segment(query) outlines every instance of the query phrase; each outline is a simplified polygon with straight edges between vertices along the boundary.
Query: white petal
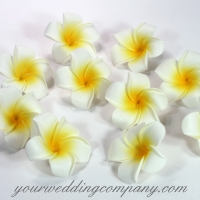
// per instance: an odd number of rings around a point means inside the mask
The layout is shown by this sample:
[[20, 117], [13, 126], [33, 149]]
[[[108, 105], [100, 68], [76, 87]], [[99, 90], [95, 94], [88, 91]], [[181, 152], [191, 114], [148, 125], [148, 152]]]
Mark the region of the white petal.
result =
[[161, 78], [165, 81], [169, 83], [179, 83], [179, 81], [174, 78], [176, 76], [180, 76], [178, 69], [178, 64], [176, 60], [174, 59], [167, 59], [158, 66], [155, 71], [158, 75]]
[[142, 123], [137, 125], [136, 125], [129, 128], [130, 129], [125, 130], [123, 134], [123, 138], [127, 145], [128, 144], [132, 149], [132, 143], [139, 139], [139, 135], [140, 131], [144, 126], [146, 124]]
[[[67, 122], [65, 118], [62, 118], [56, 126], [56, 128], [54, 132], [54, 134], [59, 135], [61, 132], [64, 136], [65, 134], [65, 138], [63, 138], [63, 140], [68, 138], [71, 137], [75, 137], [79, 136], [79, 130], [72, 125], [68, 122]], [[53, 120], [54, 122], [53, 123], [56, 121], [54, 120]]]
[[66, 177], [70, 176], [74, 168], [75, 162], [75, 161], [72, 155], [68, 154], [68, 155], [60, 157], [58, 156], [53, 156], [50, 160], [49, 158], [49, 162], [51, 167], [52, 172], [55, 176], [62, 177]]
[[93, 82], [92, 84], [95, 90], [95, 97], [103, 101], [105, 100], [105, 95], [106, 91], [110, 84], [110, 83], [107, 79], [101, 78], [99, 78], [92, 81]]
[[81, 23], [82, 25], [82, 19], [79, 15], [71, 13], [64, 13], [63, 16], [63, 25], [65, 32], [68, 31], [71, 27], [75, 27], [80, 25]]
[[89, 23], [85, 24], [84, 24], [78, 28], [77, 32], [79, 32], [80, 30], [81, 34], [81, 40], [85, 40], [89, 42], [93, 42], [92, 43], [96, 41], [98, 39], [99, 39], [100, 36], [98, 32], [94, 26], [93, 24]]
[[140, 140], [142, 141], [146, 139], [147, 138], [151, 141], [151, 145], [156, 146], [161, 142], [165, 135], [165, 128], [161, 123], [156, 121], [157, 122], [153, 122], [146, 125], [141, 129], [140, 134]]
[[145, 98], [145, 101], [149, 104], [154, 108], [157, 110], [161, 110], [167, 108], [168, 104], [168, 100], [166, 94], [160, 90], [152, 88], [151, 88], [144, 90], [141, 95], [141, 97], [143, 96], [148, 98]]
[[83, 88], [73, 91], [71, 97], [71, 102], [77, 107], [83, 109], [89, 109], [93, 100], [94, 96], [94, 88], [92, 87], [88, 88]]
[[185, 116], [182, 122], [182, 130], [184, 134], [197, 139], [198, 138], [200, 138], [200, 116], [199, 112], [193, 112]]
[[183, 99], [181, 99], [184, 104], [188, 107], [196, 107], [200, 105], [200, 99], [199, 101], [200, 93], [200, 85], [198, 84], [196, 84], [195, 89], [193, 87], [193, 91], [192, 89], [191, 91], [189, 87], [188, 90], [186, 94], [184, 94], [186, 95], [181, 98]]
[[26, 76], [25, 80], [26, 82], [26, 87], [24, 91], [26, 93], [28, 93], [33, 92], [37, 99], [41, 99], [42, 98], [48, 94], [48, 88], [46, 83], [43, 78], [37, 75], [32, 75], [30, 76]]
[[65, 41], [65, 39], [63, 29], [62, 24], [58, 22], [52, 22], [50, 23], [49, 23], [44, 33], [45, 36], [57, 42], [64, 43]]
[[112, 61], [114, 65], [119, 65], [127, 62], [135, 58], [136, 57], [137, 57], [136, 53], [135, 55], [133, 51], [123, 47], [119, 45], [114, 45], [116, 46], [112, 47], [111, 54]]
[[125, 47], [130, 50], [133, 50], [132, 45], [134, 43], [133, 38], [133, 29], [130, 28], [119, 32], [115, 34], [114, 33], [114, 37], [119, 43], [119, 44]]
[[125, 110], [117, 109], [113, 112], [112, 116], [112, 120], [115, 125], [120, 128], [123, 129], [129, 128], [131, 126], [135, 125], [138, 121], [140, 118], [140, 112], [134, 111], [136, 112], [132, 112], [128, 110]]
[[4, 54], [1, 54], [0, 57], [0, 73], [8, 78], [13, 78], [15, 77], [15, 73], [13, 64], [12, 57], [8, 55]]
[[46, 140], [49, 136], [49, 134], [53, 134], [56, 126], [58, 122], [57, 118], [52, 114], [48, 112], [46, 113], [44, 113], [39, 115], [33, 119], [36, 124], [39, 131], [41, 135], [44, 140], [45, 142]]
[[114, 140], [111, 144], [108, 155], [108, 161], [121, 162], [123, 162], [128, 161], [132, 159], [131, 151], [132, 151], [125, 143], [121, 138], [118, 138]]
[[142, 37], [140, 36], [152, 37], [152, 36], [154, 33], [156, 29], [156, 27], [152, 25], [145, 23], [143, 23], [141, 24], [135, 28], [134, 32], [134, 36], [136, 37], [134, 37], [137, 41], [137, 36], [138, 36]]
[[160, 170], [165, 166], [166, 162], [166, 158], [157, 150], [155, 149], [157, 148], [151, 147], [151, 150], [145, 159], [143, 164], [142, 169], [143, 170], [150, 173], [154, 173]]
[[148, 77], [148, 76], [145, 75], [140, 73], [130, 73], [129, 71], [127, 85], [127, 90], [129, 94], [130, 98], [131, 96], [132, 90], [134, 93], [134, 89], [136, 92], [137, 90], [141, 91], [145, 89], [150, 88], [150, 81]]
[[1, 86], [4, 88], [11, 86], [13, 86], [17, 88], [22, 92], [23, 92], [26, 86], [26, 82], [23, 80], [24, 81], [20, 81], [17, 79], [4, 79], [4, 81], [3, 81]]
[[18, 100], [22, 95], [20, 91], [15, 87], [13, 86], [9, 86], [11, 87], [1, 89], [0, 92], [0, 103], [1, 109], [5, 111], [9, 108], [11, 107], [15, 108], [14, 107]]
[[156, 121], [159, 121], [159, 119], [155, 110], [150, 104], [145, 103], [145, 104], [144, 108], [141, 108], [141, 113], [140, 118], [138, 122], [138, 124], [141, 123], [145, 122], [146, 124], [149, 123]]
[[71, 53], [71, 69], [74, 74], [79, 75], [79, 73], [82, 77], [83, 73], [84, 75], [85, 69], [88, 64], [92, 59], [92, 58], [89, 52], [86, 50], [82, 48], [76, 50]]
[[31, 49], [26, 47], [20, 46], [15, 46], [13, 59], [14, 61], [14, 67], [19, 63], [24, 60], [31, 60], [35, 59], [35, 52]]
[[152, 57], [156, 57], [162, 54], [164, 49], [164, 41], [159, 40], [155, 38], [150, 38], [148, 44], [149, 48], [148, 46], [149, 57], [151, 58]]
[[78, 85], [76, 84], [78, 80], [77, 78], [73, 73], [69, 67], [62, 67], [60, 68], [56, 71], [55, 78], [56, 85], [61, 88], [74, 89], [76, 89]]
[[27, 157], [31, 160], [45, 160], [50, 158], [54, 153], [49, 150], [48, 147], [44, 141], [40, 136], [36, 136], [34, 137], [27, 142], [25, 149]]
[[187, 88], [184, 89], [184, 88], [177, 89], [177, 85], [173, 84], [171, 84], [163, 82], [160, 87], [160, 89], [164, 91], [166, 94], [169, 102], [174, 101], [175, 101], [182, 98], [185, 94], [187, 90]]
[[10, 147], [14, 149], [18, 150], [22, 148], [23, 148], [27, 141], [30, 136], [30, 132], [29, 128], [25, 122], [21, 121], [21, 124], [18, 126], [17, 124], [12, 130], [8, 131], [5, 131], [4, 136], [5, 140]]
[[118, 108], [125, 109], [130, 107], [131, 101], [128, 96], [126, 92], [126, 84], [121, 82], [114, 82], [116, 83], [112, 83], [108, 88], [105, 95], [106, 100], [114, 106]]
[[41, 113], [41, 108], [38, 101], [35, 97], [33, 93], [28, 93], [30, 94], [27, 94], [21, 97], [16, 103], [15, 110], [14, 108], [14, 113], [21, 113], [19, 114], [28, 113], [39, 113], [37, 114]]
[[140, 171], [142, 167], [143, 161], [144, 159], [142, 158], [140, 162], [129, 161], [121, 163], [118, 169], [118, 175], [121, 180], [125, 182], [130, 184], [134, 182], [134, 181], [137, 182], [138, 176]]
[[197, 68], [199, 69], [200, 67], [200, 54], [196, 52], [190, 51], [186, 51], [181, 57], [178, 63], [179, 68], [180, 70], [180, 74], [183, 70], [183, 73], [185, 69], [192, 69], [190, 70]]
[[64, 65], [68, 64], [67, 63], [70, 59], [71, 58], [70, 55], [73, 50], [73, 48], [67, 45], [63, 44], [56, 43], [53, 47], [52, 52], [53, 57], [57, 63]]
[[91, 148], [89, 144], [84, 139], [77, 137], [74, 137], [70, 138], [66, 141], [69, 142], [73, 147], [73, 148], [70, 152], [73, 156], [76, 162], [87, 162], [89, 159], [91, 151]]
[[128, 64], [129, 67], [132, 72], [143, 72], [147, 70], [148, 66], [148, 57], [149, 55], [147, 51], [145, 51], [142, 55], [138, 55], [140, 56], [134, 58], [134, 59], [129, 61]]

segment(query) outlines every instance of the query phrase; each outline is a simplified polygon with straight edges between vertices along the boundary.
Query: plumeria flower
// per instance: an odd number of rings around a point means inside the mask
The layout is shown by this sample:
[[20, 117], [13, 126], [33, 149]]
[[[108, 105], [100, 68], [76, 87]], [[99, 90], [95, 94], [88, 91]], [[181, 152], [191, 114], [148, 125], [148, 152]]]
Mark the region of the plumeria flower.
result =
[[67, 13], [63, 14], [63, 24], [62, 24], [58, 22], [51, 22], [47, 27], [44, 35], [49, 38], [55, 41], [57, 43], [53, 46], [52, 53], [52, 54], [55, 60], [59, 63], [63, 65], [67, 65], [65, 64], [70, 60], [70, 56], [72, 51], [78, 48], [86, 48], [91, 54], [95, 54], [96, 50], [92, 43], [96, 41], [99, 37], [99, 34], [93, 25], [93, 24], [89, 23], [83, 24], [82, 19], [79, 15], [70, 13]]
[[105, 93], [110, 83], [106, 78], [110, 75], [110, 69], [105, 63], [102, 59], [93, 59], [91, 55], [85, 49], [81, 48], [71, 53], [71, 67], [63, 67], [58, 69], [55, 76], [55, 81], [57, 86], [61, 88], [68, 89], [72, 90], [71, 100], [74, 105], [79, 108], [86, 109], [90, 108], [92, 102], [94, 97], [101, 100], [105, 100]]
[[142, 23], [135, 30], [131, 29], [128, 29], [120, 32], [114, 35], [115, 38], [119, 44], [115, 45], [112, 49], [111, 54], [112, 60], [114, 65], [118, 65], [123, 64], [128, 62], [128, 65], [131, 71], [136, 72], [142, 72], [148, 69], [148, 58], [156, 57], [163, 53], [164, 47], [164, 42], [156, 38], [152, 37], [154, 32], [156, 28], [150, 24]]
[[154, 88], [150, 88], [150, 83], [149, 79], [146, 75], [138, 73], [129, 73], [128, 78], [128, 83], [116, 82], [109, 86], [106, 92], [105, 98], [107, 99], [109, 103], [116, 107], [116, 108], [112, 116], [113, 123], [120, 128], [123, 129], [127, 128], [136, 124], [139, 124], [143, 122], [148, 123], [155, 121], [160, 121], [157, 115], [156, 110], [161, 110], [166, 108], [168, 104], [167, 98], [164, 92], [158, 89]]
[[185, 116], [185, 117], [182, 122], [182, 130], [184, 134], [193, 138], [197, 139], [199, 146], [200, 148], [200, 113], [198, 112], [194, 112], [192, 113], [191, 113]]
[[17, 87], [20, 91], [26, 93], [33, 92], [37, 99], [40, 99], [44, 97], [48, 92], [48, 88], [46, 83], [45, 80], [52, 76], [52, 71], [47, 60], [41, 59], [35, 59], [35, 54], [33, 50], [29, 48], [20, 46], [16, 46], [14, 50], [14, 53], [13, 57], [9, 55], [4, 54], [0, 55], [0, 73], [6, 77], [2, 84], [2, 87], [7, 87], [12, 85]]
[[13, 86], [9, 86], [11, 87], [1, 89], [0, 92], [0, 130], [3, 130], [4, 134], [5, 141], [7, 142], [10, 147], [17, 150], [23, 148], [27, 141], [31, 135], [31, 130], [33, 130], [33, 128], [34, 124], [32, 120], [35, 116], [41, 112], [41, 109], [37, 100], [33, 94], [34, 93], [29, 93], [23, 96], [22, 95], [20, 91], [15, 87]]
[[55, 176], [64, 177], [70, 176], [73, 171], [76, 162], [87, 162], [89, 158], [91, 150], [90, 145], [83, 138], [79, 137], [79, 131], [65, 120], [63, 117], [59, 122], [53, 114], [49, 113], [45, 113], [33, 118], [36, 124], [41, 135], [42, 136], [36, 136], [29, 140], [25, 148], [26, 154], [30, 160], [49, 160], [50, 165], [52, 172]]
[[121, 180], [127, 183], [137, 182], [138, 176], [141, 170], [143, 170], [150, 173], [154, 173], [162, 169], [166, 163], [166, 159], [156, 148], [161, 141], [164, 137], [165, 133], [165, 128], [161, 123], [157, 122], [153, 122], [146, 125], [143, 123], [139, 125], [131, 127], [130, 129], [125, 131], [122, 138], [119, 138], [112, 142], [109, 152], [108, 159], [110, 161], [117, 162], [121, 162], [118, 169], [118, 175]]
[[168, 59], [162, 63], [158, 67], [155, 71], [165, 82], [162, 83], [160, 87], [166, 94], [170, 102], [171, 101], [175, 101], [181, 99], [184, 104], [188, 107], [195, 107], [200, 105], [199, 97], [200, 95], [200, 54], [195, 52], [190, 51], [186, 51], [182, 56], [179, 61], [177, 61], [173, 59]]

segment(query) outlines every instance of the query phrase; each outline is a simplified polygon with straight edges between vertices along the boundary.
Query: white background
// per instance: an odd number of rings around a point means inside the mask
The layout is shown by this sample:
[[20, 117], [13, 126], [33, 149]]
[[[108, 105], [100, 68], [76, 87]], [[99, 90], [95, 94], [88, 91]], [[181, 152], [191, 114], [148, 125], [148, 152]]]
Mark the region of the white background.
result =
[[[200, 1], [196, 0], [101, 0], [42, 0], [0, 0], [0, 53], [4, 53], [12, 55], [15, 45], [22, 45], [34, 49], [38, 57], [45, 58], [49, 60], [54, 71], [61, 66], [54, 62], [51, 54], [51, 50], [54, 42], [43, 36], [45, 29], [49, 22], [54, 21], [58, 21], [62, 22], [62, 14], [66, 12], [78, 13], [82, 17], [84, 22], [89, 22], [93, 23], [99, 32], [101, 37], [96, 46], [98, 50], [97, 54], [105, 60], [112, 70], [110, 81], [126, 81], [128, 70], [117, 69], [112, 64], [110, 60], [110, 51], [112, 46], [116, 43], [111, 35], [129, 27], [133, 28], [142, 22], [144, 22], [157, 26], [154, 36], [165, 41], [165, 49], [163, 55], [149, 60], [150, 71], [146, 72], [151, 81], [152, 87], [158, 87], [162, 82], [158, 76], [154, 73], [154, 69], [163, 61], [168, 58], [174, 58], [179, 59], [186, 49], [200, 52]], [[23, 149], [17, 152], [15, 152], [8, 148], [4, 141], [2, 132], [0, 132], [0, 199], [4, 200], [13, 199], [19, 200], [23, 199], [34, 200], [38, 198], [52, 200], [69, 200], [88, 199], [87, 193], [33, 193], [21, 193], [12, 199], [11, 196], [17, 186], [68, 186], [74, 179], [76, 186], [81, 180], [89, 186], [129, 186], [117, 178], [117, 165], [106, 161], [110, 143], [116, 138], [121, 136], [122, 132], [113, 125], [110, 119], [114, 108], [109, 104], [96, 106], [90, 110], [86, 111], [80, 110], [71, 105], [70, 100], [70, 92], [51, 86], [49, 89], [49, 95], [40, 101], [43, 112], [49, 111], [55, 114], [59, 119], [65, 115], [67, 120], [81, 131], [81, 136], [87, 139], [90, 143], [92, 147], [92, 153], [89, 162], [84, 165], [77, 165], [72, 177], [65, 179], [54, 177], [51, 172], [48, 162], [44, 161], [33, 162], [29, 161]], [[182, 106], [173, 105], [159, 114], [161, 121], [165, 124], [167, 132], [165, 137], [159, 148], [162, 153], [167, 157], [167, 164], [162, 170], [155, 174], [151, 174], [142, 172], [139, 176], [139, 181], [131, 186], [159, 186], [160, 189], [165, 186], [187, 186], [189, 190], [185, 193], [155, 193], [150, 199], [164, 199], [181, 200], [185, 199], [196, 200], [200, 195], [200, 150], [195, 140], [183, 135], [181, 128], [181, 124], [182, 120], [186, 114], [200, 109], [189, 109]], [[128, 200], [133, 199], [148, 199], [145, 193], [127, 193], [121, 198], [119, 193], [98, 193], [89, 199], [98, 200], [103, 199], [124, 199]], [[0, 79], [1, 83], [3, 79], [1, 75]]]

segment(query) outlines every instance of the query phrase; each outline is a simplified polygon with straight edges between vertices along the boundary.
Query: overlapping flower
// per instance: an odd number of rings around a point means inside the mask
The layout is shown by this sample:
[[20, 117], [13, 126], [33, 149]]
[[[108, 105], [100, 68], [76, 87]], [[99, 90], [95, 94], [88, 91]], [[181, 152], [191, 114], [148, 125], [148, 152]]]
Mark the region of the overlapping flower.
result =
[[167, 98], [164, 92], [155, 88], [150, 88], [150, 82], [147, 76], [143, 74], [137, 73], [129, 73], [128, 79], [127, 83], [117, 82], [111, 84], [106, 92], [105, 98], [107, 99], [109, 103], [116, 107], [116, 108], [112, 116], [113, 123], [120, 128], [124, 129], [134, 125], [139, 124], [143, 122], [148, 123], [155, 121], [160, 121], [157, 115], [156, 110], [161, 110], [166, 108], [168, 104]]
[[48, 88], [45, 79], [52, 76], [52, 71], [47, 60], [41, 59], [35, 59], [35, 54], [33, 50], [29, 48], [20, 46], [16, 46], [14, 50], [14, 54], [13, 57], [5, 54], [1, 54], [0, 57], [0, 73], [6, 77], [2, 84], [2, 87], [7, 87], [12, 85], [17, 87], [20, 91], [26, 93], [33, 92], [37, 99], [40, 99], [44, 97], [48, 92]]
[[105, 100], [105, 93], [110, 83], [107, 78], [110, 74], [110, 69], [102, 59], [93, 59], [87, 50], [81, 48], [71, 53], [71, 67], [63, 67], [58, 69], [55, 77], [56, 85], [61, 88], [68, 89], [72, 90], [71, 100], [74, 105], [79, 108], [86, 109], [90, 108], [92, 102], [95, 97], [101, 100]]
[[163, 52], [164, 48], [164, 42], [158, 39], [153, 37], [153, 34], [155, 30], [155, 27], [149, 24], [143, 23], [142, 22], [135, 30], [131, 29], [128, 29], [120, 32], [114, 35], [115, 38], [119, 44], [115, 45], [112, 49], [111, 53], [113, 64], [116, 65], [123, 64], [128, 62], [128, 65], [131, 71], [136, 72], [142, 72], [148, 69], [148, 58], [159, 56]]
[[54, 115], [50, 113], [45, 113], [33, 118], [39, 130], [41, 136], [36, 136], [29, 140], [25, 148], [27, 156], [31, 160], [49, 160], [52, 172], [55, 176], [64, 177], [70, 176], [74, 168], [76, 162], [87, 162], [89, 158], [91, 150], [90, 146], [84, 138], [79, 137], [79, 131], [74, 127], [70, 124], [63, 118], [59, 122]]
[[13, 86], [9, 86], [11, 87], [5, 88], [0, 90], [0, 128], [4, 133], [4, 137], [9, 146], [17, 150], [23, 148], [27, 141], [31, 135], [31, 132], [33, 125], [32, 119], [38, 114], [42, 111], [41, 110], [38, 102], [33, 93], [25, 94], [27, 95], [22, 96], [21, 92], [15, 87]]
[[154, 122], [146, 125], [142, 124], [135, 126], [131, 127], [130, 129], [125, 131], [122, 138], [119, 138], [112, 142], [109, 152], [108, 159], [109, 161], [120, 162], [121, 163], [118, 169], [118, 175], [121, 180], [125, 182], [130, 183], [137, 182], [138, 176], [141, 170], [143, 170], [147, 172], [154, 173], [158, 171], [163, 168], [166, 162], [166, 158], [157, 150], [157, 147], [164, 137], [165, 133], [165, 128], [160, 122]]
[[173, 59], [169, 59], [163, 62], [155, 71], [165, 82], [162, 83], [160, 87], [166, 94], [170, 102], [171, 101], [175, 101], [179, 99], [188, 107], [195, 107], [200, 105], [199, 96], [200, 98], [200, 54], [195, 52], [190, 51], [186, 51], [182, 56], [179, 61], [177, 61]]
[[51, 22], [47, 27], [45, 31], [45, 36], [55, 41], [57, 43], [53, 46], [52, 53], [52, 54], [55, 60], [59, 63], [65, 65], [70, 59], [71, 52], [78, 48], [84, 48], [88, 50], [92, 55], [95, 55], [96, 50], [92, 43], [96, 41], [99, 37], [99, 34], [93, 25], [93, 24], [89, 23], [83, 24], [81, 17], [79, 15], [70, 13], [67, 13], [63, 14], [63, 24], [62, 24], [58, 22]]

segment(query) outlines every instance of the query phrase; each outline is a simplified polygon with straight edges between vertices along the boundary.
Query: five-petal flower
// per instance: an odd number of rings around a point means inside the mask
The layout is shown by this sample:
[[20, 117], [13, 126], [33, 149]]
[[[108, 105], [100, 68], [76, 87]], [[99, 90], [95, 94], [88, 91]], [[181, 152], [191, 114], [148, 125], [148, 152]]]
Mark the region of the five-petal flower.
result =
[[71, 67], [63, 67], [59, 68], [56, 72], [55, 79], [56, 85], [61, 88], [66, 88], [72, 90], [71, 100], [74, 105], [79, 108], [86, 109], [90, 108], [93, 98], [97, 98], [101, 100], [105, 100], [105, 93], [110, 83], [106, 78], [110, 75], [110, 69], [102, 59], [93, 59], [87, 50], [80, 48], [71, 53]]
[[114, 35], [115, 38], [119, 44], [116, 45], [112, 48], [111, 55], [114, 66], [115, 65], [123, 64], [128, 62], [128, 65], [131, 71], [136, 72], [142, 72], [146, 70], [147, 70], [148, 64], [148, 58], [155, 57], [159, 56], [163, 52], [164, 48], [164, 42], [156, 38], [152, 37], [153, 34], [155, 30], [155, 27], [151, 25], [145, 23], [141, 23], [133, 32], [133, 29], [128, 29], [120, 32]]
[[35, 116], [41, 112], [41, 110], [38, 102], [33, 93], [25, 94], [27, 95], [22, 96], [21, 92], [15, 87], [13, 86], [9, 86], [11, 87], [1, 89], [0, 92], [0, 129], [4, 131], [4, 137], [9, 146], [17, 150], [23, 148], [27, 141], [31, 135], [31, 131], [33, 127], [34, 124], [32, 120]]
[[43, 98], [48, 92], [48, 88], [45, 79], [47, 79], [53, 75], [52, 71], [47, 60], [43, 59], [35, 59], [35, 54], [33, 50], [29, 48], [20, 46], [16, 46], [14, 50], [14, 54], [13, 57], [5, 54], [0, 55], [0, 73], [6, 77], [8, 77], [2, 82], [2, 87], [7, 87], [11, 85], [15, 86], [20, 90], [25, 93], [33, 92], [37, 99]]
[[83, 138], [79, 137], [79, 131], [65, 120], [65, 118], [63, 118], [58, 122], [57, 118], [53, 114], [49, 113], [44, 113], [34, 118], [34, 122], [35, 121], [41, 135], [42, 136], [36, 136], [29, 140], [26, 145], [25, 150], [27, 155], [30, 160], [47, 160], [48, 158], [51, 168], [52, 172], [55, 176], [64, 177], [70, 176], [74, 168], [76, 162], [87, 162], [90, 156], [91, 148], [89, 144]]
[[199, 146], [200, 148], [200, 113], [198, 112], [195, 112], [191, 113], [185, 116], [182, 122], [182, 130], [184, 134], [193, 138], [197, 139]]
[[179, 99], [181, 99], [184, 104], [188, 107], [195, 107], [200, 105], [199, 97], [200, 95], [200, 54], [195, 52], [190, 51], [186, 51], [182, 56], [178, 62], [176, 60], [172, 59], [168, 59], [159, 65], [155, 71], [165, 82], [162, 83], [160, 87], [166, 94], [170, 102], [171, 101], [175, 101]]
[[157, 122], [153, 122], [144, 126], [144, 123], [132, 127], [128, 130], [125, 131], [122, 138], [119, 138], [112, 142], [109, 152], [108, 159], [109, 161], [120, 162], [121, 163], [118, 169], [118, 175], [121, 180], [127, 183], [137, 182], [138, 176], [141, 169], [145, 171], [150, 173], [154, 173], [158, 171], [163, 168], [166, 163], [166, 159], [156, 148], [161, 141], [164, 137], [165, 133], [165, 128], [161, 123]]
[[112, 115], [112, 119], [115, 125], [123, 129], [127, 128], [136, 124], [139, 124], [143, 122], [148, 123], [155, 121], [160, 121], [155, 110], [161, 110], [166, 108], [168, 104], [167, 98], [164, 92], [155, 88], [150, 88], [150, 82], [147, 76], [143, 74], [137, 73], [129, 73], [127, 85], [126, 83], [118, 82], [112, 83], [107, 89], [105, 97], [113, 106], [117, 107]]
[[95, 54], [96, 50], [92, 43], [96, 41], [99, 37], [99, 34], [93, 25], [93, 24], [89, 23], [83, 24], [81, 17], [79, 15], [70, 13], [66, 13], [64, 14], [63, 15], [63, 24], [62, 24], [58, 22], [51, 22], [47, 27], [44, 35], [49, 38], [57, 42], [53, 47], [52, 52], [52, 54], [55, 60], [59, 63], [64, 65], [70, 60], [70, 56], [72, 51], [78, 48], [86, 48], [91, 54]]

